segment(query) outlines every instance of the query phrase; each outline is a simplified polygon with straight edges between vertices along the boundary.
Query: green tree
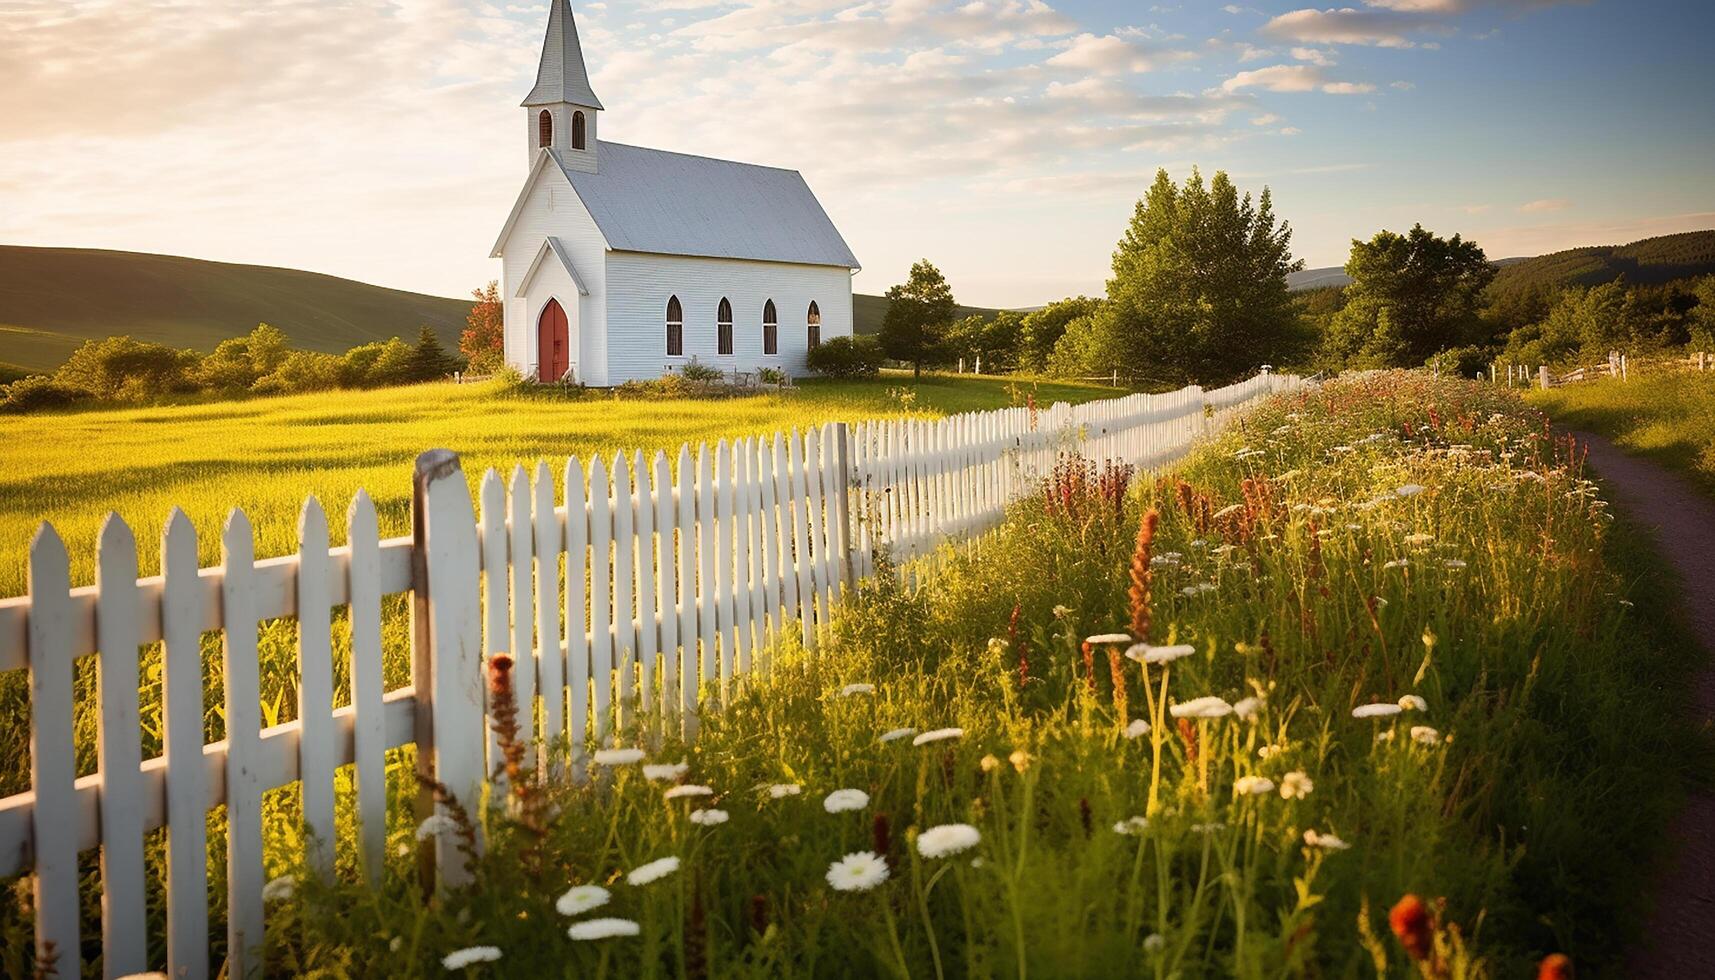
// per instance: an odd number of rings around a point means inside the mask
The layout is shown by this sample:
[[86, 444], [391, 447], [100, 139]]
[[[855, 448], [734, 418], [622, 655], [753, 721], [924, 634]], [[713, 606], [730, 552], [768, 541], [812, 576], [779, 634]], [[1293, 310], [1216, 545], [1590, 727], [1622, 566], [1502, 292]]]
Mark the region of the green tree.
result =
[[429, 381], [446, 377], [459, 368], [460, 362], [458, 358], [448, 353], [431, 327], [425, 325], [420, 327], [418, 340], [413, 349], [409, 377], [414, 381]]
[[234, 393], [250, 389], [259, 379], [276, 371], [290, 353], [286, 337], [282, 331], [266, 323], [260, 323], [248, 335], [221, 341], [210, 355], [202, 359], [196, 373], [196, 380], [202, 387], [221, 392]]
[[1071, 321], [1091, 316], [1101, 305], [1101, 299], [1079, 296], [1057, 301], [1026, 315], [1021, 322], [1018, 367], [1024, 371], [1041, 372], [1048, 370], [1050, 358]]
[[498, 370], [503, 363], [504, 326], [503, 305], [497, 282], [491, 280], [484, 289], [474, 290], [472, 294], [476, 301], [467, 317], [467, 326], [460, 336], [459, 351], [466, 359], [472, 373], [491, 373]]
[[181, 350], [154, 343], [137, 341], [129, 336], [117, 336], [86, 342], [78, 347], [57, 370], [53, 378], [54, 385], [100, 400], [146, 401], [164, 395], [188, 391], [194, 388], [191, 378], [199, 358], [195, 351]]
[[1197, 170], [1178, 188], [1163, 169], [1140, 202], [1114, 254], [1106, 301], [1075, 334], [1069, 322], [1053, 357], [1060, 371], [1104, 374], [1112, 369], [1161, 381], [1224, 380], [1265, 362], [1285, 359], [1296, 336], [1296, 320], [1285, 277], [1303, 266], [1290, 256], [1290, 225], [1276, 220], [1267, 187], [1254, 202], [1249, 192], [1241, 195], [1223, 171], [1206, 184]]
[[968, 368], [974, 370], [979, 361], [983, 370], [990, 374], [1010, 371], [1017, 368], [1023, 316], [1015, 311], [1000, 311], [991, 316], [973, 315], [954, 322], [950, 327], [944, 343], [944, 356], [949, 360], [963, 358]]
[[1422, 364], [1434, 353], [1464, 344], [1488, 341], [1477, 313], [1482, 292], [1496, 274], [1480, 246], [1457, 235], [1444, 240], [1417, 224], [1405, 236], [1382, 229], [1368, 242], [1354, 240], [1345, 271], [1353, 282], [1345, 288], [1346, 306], [1333, 318], [1325, 342], [1333, 360], [1364, 366], [1414, 366]]
[[919, 376], [925, 362], [933, 363], [942, 356], [941, 343], [951, 323], [956, 306], [951, 289], [942, 273], [926, 258], [913, 264], [906, 282], [889, 288], [885, 295], [890, 302], [879, 333], [879, 341], [884, 352], [890, 358], [911, 363]]

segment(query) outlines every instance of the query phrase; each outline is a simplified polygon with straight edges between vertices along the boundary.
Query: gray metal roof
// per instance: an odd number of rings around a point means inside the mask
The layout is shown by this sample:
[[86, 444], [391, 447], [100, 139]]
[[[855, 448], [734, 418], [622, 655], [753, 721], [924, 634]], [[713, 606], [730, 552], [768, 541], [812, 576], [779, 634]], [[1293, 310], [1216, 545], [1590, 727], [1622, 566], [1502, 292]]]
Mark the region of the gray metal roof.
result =
[[543, 105], [563, 102], [600, 109], [604, 108], [591, 89], [569, 0], [551, 0], [552, 4], [535, 86], [521, 104], [525, 106]]
[[557, 152], [550, 151], [612, 248], [617, 250], [860, 268], [857, 260], [800, 174], [795, 171], [599, 141], [596, 174], [567, 168]]

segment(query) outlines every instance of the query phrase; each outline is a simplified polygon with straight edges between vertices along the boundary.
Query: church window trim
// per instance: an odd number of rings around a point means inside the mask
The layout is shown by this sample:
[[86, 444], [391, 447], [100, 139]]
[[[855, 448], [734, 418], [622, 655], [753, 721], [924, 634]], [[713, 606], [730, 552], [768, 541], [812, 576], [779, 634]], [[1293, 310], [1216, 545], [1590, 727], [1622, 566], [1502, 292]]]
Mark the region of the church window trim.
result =
[[571, 141], [572, 148], [576, 150], [586, 150], [586, 120], [583, 111], [574, 111], [572, 118]]
[[538, 115], [538, 148], [545, 148], [552, 146], [553, 128], [553, 117], [549, 110], [543, 108]]
[[821, 345], [821, 315], [817, 301], [811, 301], [807, 313], [807, 343], [808, 349], [813, 350]]
[[683, 320], [682, 305], [676, 295], [669, 297], [666, 308], [666, 354], [672, 357], [680, 357], [684, 356], [683, 343]]
[[778, 355], [778, 322], [777, 309], [774, 300], [770, 299], [765, 302], [762, 321], [763, 351], [764, 356], [773, 356]]
[[722, 356], [734, 356], [733, 315], [731, 303], [727, 298], [723, 297], [720, 301], [717, 310], [717, 355]]

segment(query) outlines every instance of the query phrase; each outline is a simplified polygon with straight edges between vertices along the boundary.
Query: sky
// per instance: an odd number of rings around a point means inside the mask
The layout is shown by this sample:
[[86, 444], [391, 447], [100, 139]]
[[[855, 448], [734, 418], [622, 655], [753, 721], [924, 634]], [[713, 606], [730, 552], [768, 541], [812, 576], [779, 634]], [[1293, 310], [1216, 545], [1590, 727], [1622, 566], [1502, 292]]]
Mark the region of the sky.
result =
[[[1292, 224], [1294, 253], [1313, 267], [1343, 264], [1352, 239], [1420, 222], [1438, 234], [1464, 233], [1497, 258], [1715, 226], [1714, 2], [1698, 0], [1336, 0], [1332, 5], [1074, 0], [571, 0], [608, 140], [799, 169], [864, 265], [856, 289], [881, 293], [923, 256], [939, 265], [962, 303], [1016, 307], [1102, 291], [1114, 245], [1154, 172], [1227, 171], [1244, 191], [1271, 189], [1276, 213]], [[0, 243], [130, 249], [301, 268], [437, 295], [462, 295], [500, 273], [489, 251], [528, 170], [530, 121], [518, 103], [533, 83], [549, 0], [0, 0]]]

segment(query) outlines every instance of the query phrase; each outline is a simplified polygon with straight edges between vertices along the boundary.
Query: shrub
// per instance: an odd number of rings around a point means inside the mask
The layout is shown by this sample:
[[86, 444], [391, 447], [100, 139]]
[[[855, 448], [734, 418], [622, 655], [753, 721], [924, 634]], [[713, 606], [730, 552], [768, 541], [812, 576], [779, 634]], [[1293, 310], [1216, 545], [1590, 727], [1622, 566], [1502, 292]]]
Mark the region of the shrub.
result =
[[759, 370], [758, 375], [759, 379], [763, 384], [772, 385], [785, 385], [788, 379], [786, 373], [781, 369], [765, 367]]
[[869, 377], [878, 374], [882, 363], [882, 353], [877, 343], [869, 337], [835, 337], [823, 343], [809, 352], [808, 365], [810, 369], [826, 377], [837, 378], [850, 378]]
[[687, 381], [700, 382], [718, 382], [722, 380], [725, 374], [718, 368], [710, 365], [701, 364], [694, 357], [682, 370], [678, 375]]
[[63, 385], [46, 375], [31, 375], [4, 386], [0, 386], [0, 409], [10, 412], [24, 412], [65, 407], [73, 404], [85, 396], [82, 392]]
[[128, 335], [88, 341], [80, 346], [56, 372], [53, 379], [59, 385], [100, 399], [142, 401], [165, 394], [178, 393], [195, 389], [191, 377], [200, 357], [193, 351], [181, 350], [154, 343], [136, 341]]
[[286, 357], [275, 371], [257, 381], [250, 390], [259, 393], [291, 393], [328, 390], [341, 387], [345, 376], [345, 359], [336, 355], [307, 351], [295, 351]]
[[1441, 351], [1427, 359], [1425, 367], [1462, 378], [1471, 378], [1486, 370], [1492, 358], [1487, 350], [1473, 346], [1465, 346]]

